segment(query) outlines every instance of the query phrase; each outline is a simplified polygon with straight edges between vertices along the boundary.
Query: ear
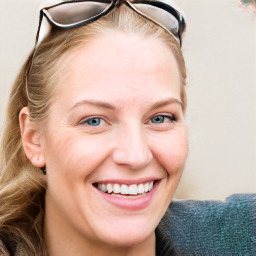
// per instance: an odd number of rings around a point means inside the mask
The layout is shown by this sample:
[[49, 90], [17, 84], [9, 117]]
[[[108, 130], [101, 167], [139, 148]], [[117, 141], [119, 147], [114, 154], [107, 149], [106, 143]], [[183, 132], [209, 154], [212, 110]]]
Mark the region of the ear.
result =
[[45, 166], [45, 159], [42, 151], [40, 127], [37, 123], [31, 121], [30, 115], [29, 111], [27, 107], [24, 107], [20, 112], [19, 117], [19, 121], [21, 133], [23, 147], [26, 155], [30, 161], [33, 165], [40, 168]]

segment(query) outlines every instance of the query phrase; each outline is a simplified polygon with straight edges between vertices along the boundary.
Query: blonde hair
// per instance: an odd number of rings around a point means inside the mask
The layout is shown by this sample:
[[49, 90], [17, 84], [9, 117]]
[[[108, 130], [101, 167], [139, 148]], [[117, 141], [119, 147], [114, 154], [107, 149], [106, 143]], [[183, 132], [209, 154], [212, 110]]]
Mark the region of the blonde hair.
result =
[[[184, 112], [186, 107], [186, 96], [184, 87], [186, 83], [186, 74], [185, 63], [178, 42], [169, 34], [161, 28], [150, 22], [125, 6], [121, 6], [112, 10], [109, 14], [90, 24], [82, 27], [63, 31], [57, 29], [53, 29], [51, 34], [42, 42], [37, 50], [31, 53], [21, 70], [13, 86], [7, 110], [7, 122], [2, 139], [1, 150], [0, 202], [0, 237], [8, 236], [10, 240], [13, 240], [21, 244], [21, 249], [25, 250], [26, 255], [47, 255], [43, 235], [44, 205], [44, 197], [46, 186], [43, 175], [40, 169], [33, 166], [25, 155], [22, 145], [19, 123], [19, 112], [23, 107], [28, 106], [30, 113], [31, 120], [38, 122], [43, 122], [46, 120], [51, 103], [55, 93], [55, 86], [58, 75], [59, 63], [63, 54], [68, 54], [70, 50], [79, 45], [86, 40], [96, 36], [107, 29], [113, 29], [127, 33], [135, 33], [145, 37], [151, 37], [158, 38], [166, 43], [176, 57], [180, 72], [181, 80], [181, 95]], [[34, 54], [33, 64], [30, 70], [31, 60]], [[26, 77], [29, 71], [29, 78]]]

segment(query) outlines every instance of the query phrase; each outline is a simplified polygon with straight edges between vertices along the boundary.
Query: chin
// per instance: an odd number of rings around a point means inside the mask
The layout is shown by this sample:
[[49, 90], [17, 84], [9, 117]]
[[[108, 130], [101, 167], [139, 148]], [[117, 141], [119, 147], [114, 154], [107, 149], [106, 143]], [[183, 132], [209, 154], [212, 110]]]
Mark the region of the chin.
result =
[[135, 246], [140, 244], [144, 242], [149, 238], [152, 233], [145, 235], [147, 234], [136, 234], [132, 233], [134, 234], [125, 235], [121, 237], [119, 236], [112, 236], [107, 238], [109, 239], [105, 242], [108, 244], [114, 247], [126, 248]]
[[155, 226], [150, 227], [149, 224], [145, 223], [142, 227], [142, 225], [131, 226], [131, 224], [127, 224], [125, 228], [120, 225], [119, 229], [115, 229], [111, 228], [102, 230], [102, 234], [101, 235], [100, 240], [105, 241], [106, 244], [110, 244], [112, 246], [125, 248], [126, 247], [131, 247], [142, 243], [146, 241], [150, 236], [154, 235]]

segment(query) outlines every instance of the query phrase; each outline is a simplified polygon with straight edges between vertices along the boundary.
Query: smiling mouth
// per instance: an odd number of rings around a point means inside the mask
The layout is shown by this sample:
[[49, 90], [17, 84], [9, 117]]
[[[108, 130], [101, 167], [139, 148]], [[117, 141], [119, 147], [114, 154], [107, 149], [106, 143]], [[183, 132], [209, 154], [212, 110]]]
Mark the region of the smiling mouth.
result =
[[147, 182], [139, 184], [133, 184], [129, 185], [125, 184], [118, 184], [106, 183], [108, 184], [102, 183], [95, 183], [94, 186], [99, 190], [107, 194], [109, 194], [115, 196], [123, 196], [121, 197], [127, 196], [131, 197], [131, 196], [135, 197], [137, 196], [144, 195], [152, 190], [152, 189], [154, 185], [154, 181], [149, 181], [151, 182]]

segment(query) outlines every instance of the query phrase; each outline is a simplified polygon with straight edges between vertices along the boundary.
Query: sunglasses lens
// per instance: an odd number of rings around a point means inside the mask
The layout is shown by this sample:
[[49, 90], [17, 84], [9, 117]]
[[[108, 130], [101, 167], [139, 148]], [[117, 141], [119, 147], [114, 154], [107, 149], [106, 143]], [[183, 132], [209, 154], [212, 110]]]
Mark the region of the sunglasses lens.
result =
[[81, 2], [73, 3], [75, 2], [70, 3], [66, 3], [61, 5], [50, 8], [46, 11], [48, 17], [51, 21], [57, 25], [61, 26], [70, 25], [74, 25], [76, 24], [92, 18], [100, 14], [106, 10], [110, 5], [109, 3], [104, 3], [89, 1], [85, 1], [87, 2]]
[[143, 14], [152, 20], [156, 22], [168, 30], [176, 37], [178, 37], [179, 24], [176, 18], [171, 14], [163, 9], [153, 6], [142, 4], [137, 4], [137, 3], [132, 5]]
[[[117, 0], [110, 0], [107, 2], [105, 2], [109, 0], [91, 0], [87, 1], [85, 0], [76, 2], [75, 0], [61, 3], [61, 4], [46, 8], [41, 10], [41, 17], [46, 17], [47, 19], [42, 18], [40, 24], [38, 32], [36, 44], [39, 44], [50, 31], [52, 26], [65, 29], [84, 25], [94, 21], [110, 11], [119, 1]], [[182, 14], [171, 6], [168, 7], [168, 5], [164, 7], [159, 5], [160, 2], [156, 1], [157, 5], [151, 4], [150, 1], [140, 2], [131, 0], [131, 2], [127, 0], [125, 3], [131, 7], [135, 11], [139, 13], [143, 16], [154, 22], [171, 33], [175, 38], [181, 42], [180, 33], [182, 33], [183, 28], [178, 27], [180, 26], [179, 18]]]

